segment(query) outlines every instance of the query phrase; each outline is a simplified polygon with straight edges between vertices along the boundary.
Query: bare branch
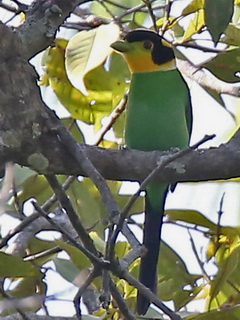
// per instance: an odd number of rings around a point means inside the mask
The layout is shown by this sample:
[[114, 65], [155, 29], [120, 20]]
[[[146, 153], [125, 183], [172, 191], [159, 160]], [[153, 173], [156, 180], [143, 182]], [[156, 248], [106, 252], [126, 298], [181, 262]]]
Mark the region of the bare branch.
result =
[[228, 94], [233, 96], [240, 97], [240, 87], [239, 83], [234, 84], [225, 82], [217, 78], [212, 74], [201, 68], [197, 67], [196, 67], [188, 61], [186, 61], [178, 59], [177, 62], [178, 67], [181, 72], [182, 73], [191, 79], [195, 81], [200, 85], [205, 88], [211, 89], [212, 90], [220, 94]]

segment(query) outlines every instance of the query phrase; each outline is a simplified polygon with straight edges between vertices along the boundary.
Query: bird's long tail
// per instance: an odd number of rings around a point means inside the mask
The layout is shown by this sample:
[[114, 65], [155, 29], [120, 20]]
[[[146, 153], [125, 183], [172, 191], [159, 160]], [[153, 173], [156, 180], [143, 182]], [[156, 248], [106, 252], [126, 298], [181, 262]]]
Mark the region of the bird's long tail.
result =
[[[156, 293], [157, 287], [157, 267], [160, 245], [162, 222], [164, 212], [164, 208], [167, 191], [168, 187], [167, 184], [160, 184], [152, 183], [147, 187], [147, 191], [145, 203], [145, 217], [143, 237], [143, 243], [147, 250], [145, 256], [141, 259], [140, 268], [139, 278], [140, 282], [150, 289], [152, 292]], [[137, 303], [137, 311], [139, 315], [144, 315], [147, 311], [150, 304], [149, 300], [147, 299], [138, 292]]]

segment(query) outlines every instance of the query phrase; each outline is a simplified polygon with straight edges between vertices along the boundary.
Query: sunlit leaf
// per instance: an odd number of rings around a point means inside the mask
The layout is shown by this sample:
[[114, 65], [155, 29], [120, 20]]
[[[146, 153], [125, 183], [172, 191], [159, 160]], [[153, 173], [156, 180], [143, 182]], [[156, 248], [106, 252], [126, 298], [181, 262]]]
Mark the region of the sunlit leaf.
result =
[[89, 234], [94, 243], [95, 246], [100, 253], [101, 251], [103, 255], [104, 253], [104, 252], [106, 244], [104, 240], [103, 241], [96, 232], [90, 232]]
[[204, 26], [205, 25], [204, 18], [204, 10], [199, 10], [194, 14], [194, 18], [190, 20], [189, 24], [183, 36], [182, 41], [182, 42], [186, 42], [190, 40], [192, 37], [194, 35], [200, 32]]
[[71, 38], [67, 46], [65, 54], [66, 56], [66, 61], [65, 59], [67, 75], [73, 86], [80, 90], [83, 94], [88, 95], [88, 93], [84, 82], [84, 78], [87, 73], [95, 68], [104, 62], [107, 57], [112, 51], [110, 44], [117, 40], [119, 36], [119, 27], [114, 24], [110, 24], [106, 25], [102, 25], [97, 28], [93, 29], [89, 31], [81, 31]]
[[102, 3], [98, 1], [93, 1], [91, 5], [91, 12], [92, 12], [98, 16], [101, 16], [108, 19], [112, 19], [112, 15], [117, 16], [124, 14], [124, 18], [127, 19], [131, 20], [131, 18], [133, 14], [134, 13], [126, 15], [126, 10], [136, 6], [142, 3], [141, 0], [121, 0], [120, 4], [121, 4], [119, 7], [119, 0], [114, 0], [110, 3], [106, 2]]
[[116, 243], [115, 250], [116, 256], [120, 259], [121, 259], [129, 252], [130, 248], [130, 246], [128, 242], [119, 241]]
[[156, 22], [156, 23], [159, 28], [163, 27], [164, 24], [164, 27], [166, 23], [167, 29], [171, 28], [177, 23], [177, 19], [174, 17], [168, 17], [167, 21], [165, 17], [163, 17], [159, 19]]
[[231, 20], [233, 13], [234, 4], [234, 0], [205, 0], [205, 18], [207, 27], [212, 36], [214, 42], [217, 43], [221, 35], [224, 31]]
[[89, 267], [91, 264], [89, 260], [86, 256], [86, 255], [82, 253], [79, 249], [73, 246], [66, 243], [61, 240], [57, 240], [56, 242], [55, 240], [56, 245], [57, 245], [68, 253], [71, 259], [71, 260], [79, 270], [81, 270]]
[[226, 247], [224, 251], [223, 252], [224, 255], [219, 263], [219, 269], [217, 274], [215, 278], [211, 283], [210, 294], [209, 306], [210, 308], [211, 304], [212, 301], [222, 289], [222, 288], [231, 275], [238, 265], [240, 248], [239, 244], [234, 244], [231, 246]]
[[170, 221], [177, 221], [175, 220], [181, 221], [192, 224], [205, 227], [210, 229], [212, 230], [216, 230], [216, 225], [203, 215], [199, 212], [194, 210], [166, 210], [166, 213]]
[[53, 88], [59, 100], [68, 110], [74, 119], [78, 119], [90, 124], [94, 124], [97, 131], [101, 126], [101, 122], [102, 118], [108, 115], [123, 97], [128, 87], [126, 80], [129, 76], [129, 72], [126, 64], [120, 55], [113, 54], [110, 62], [108, 68], [106, 68], [102, 65], [89, 72], [84, 79], [89, 95], [87, 96], [83, 95], [79, 90], [72, 86], [72, 85], [68, 79], [65, 69], [64, 55], [66, 43], [59, 40], [56, 41], [56, 46], [50, 49], [44, 59], [43, 64], [45, 67], [49, 85]]

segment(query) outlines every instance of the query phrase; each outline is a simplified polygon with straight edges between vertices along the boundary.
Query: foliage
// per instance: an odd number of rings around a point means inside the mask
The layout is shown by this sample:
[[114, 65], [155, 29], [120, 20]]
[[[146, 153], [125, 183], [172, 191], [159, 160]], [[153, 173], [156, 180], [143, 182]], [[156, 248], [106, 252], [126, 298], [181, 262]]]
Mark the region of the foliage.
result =
[[[89, 11], [99, 22], [99, 26], [78, 32], [69, 39], [63, 39], [63, 33], [57, 36], [53, 45], [44, 52], [41, 62], [44, 71], [39, 83], [42, 88], [51, 88], [60, 102], [69, 111], [69, 117], [61, 120], [78, 142], [85, 142], [85, 133], [80, 122], [94, 127], [94, 132], [104, 129], [105, 120], [121, 102], [128, 90], [130, 74], [122, 57], [111, 51], [109, 45], [128, 30], [133, 28], [150, 26], [160, 29], [164, 37], [171, 40], [177, 55], [179, 47], [194, 48], [197, 52], [210, 50], [215, 51], [213, 58], [198, 67], [207, 69], [219, 79], [231, 83], [238, 82], [239, 63], [240, 15], [240, 0], [192, 0], [180, 11], [172, 10], [180, 1], [165, 1], [116, 0], [112, 1], [90, 1]], [[180, 226], [186, 230], [201, 233], [208, 241], [201, 258], [190, 235], [191, 249], [202, 273], [193, 274], [189, 271], [183, 258], [167, 243], [162, 243], [158, 277], [158, 296], [164, 301], [172, 301], [175, 311], [179, 311], [184, 319], [239, 319], [240, 315], [240, 279], [238, 271], [240, 267], [239, 250], [240, 231], [238, 227], [221, 226], [221, 219], [215, 224], [201, 212], [194, 210], [166, 210], [166, 220], [168, 224]], [[79, 287], [90, 273], [92, 265], [89, 259], [77, 248], [68, 243], [64, 237], [52, 240], [40, 240], [33, 233], [25, 248], [25, 253], [20, 258], [8, 252], [2, 233], [2, 249], [0, 260], [0, 272], [5, 293], [13, 298], [23, 298], [40, 294], [42, 300], [21, 309], [35, 312], [42, 307], [42, 302], [46, 300], [48, 284], [45, 279], [48, 263], [68, 282]], [[105, 208], [97, 188], [88, 178], [78, 177], [68, 186], [67, 194], [77, 215], [88, 232], [98, 250], [104, 255], [106, 244], [106, 231], [108, 224]], [[41, 207], [53, 194], [46, 178], [28, 169], [15, 166], [14, 193], [5, 201], [4, 212], [20, 222], [24, 219], [30, 199], [35, 199]], [[116, 148], [120, 145], [124, 126], [124, 112], [116, 121], [112, 121], [111, 134], [105, 136], [100, 142], [100, 146]], [[134, 312], [135, 308], [136, 289], [123, 280], [115, 277], [115, 282], [130, 309]], [[132, 196], [119, 193], [122, 183], [110, 181], [108, 185], [114, 195], [114, 199], [122, 210]], [[114, 300], [107, 310], [100, 309], [95, 312], [96, 319], [105, 317], [122, 318]], [[115, 248], [116, 258], [123, 259], [130, 251], [130, 244], [126, 241], [117, 241]], [[129, 224], [134, 224], [135, 215], [144, 211], [141, 196], [128, 213]], [[205, 300], [205, 307], [197, 313], [183, 312], [194, 300]], [[53, 211], [56, 217], [61, 209], [55, 200], [46, 210], [47, 214]], [[128, 268], [131, 275], [137, 276], [139, 261], [135, 259]], [[102, 282], [96, 277], [92, 283], [96, 294], [101, 294]], [[162, 313], [150, 308], [148, 316], [162, 319]], [[212, 263], [217, 271], [213, 274], [208, 274], [207, 268]], [[3, 309], [2, 316], [15, 311], [15, 308]], [[220, 93], [209, 91], [213, 98], [219, 100]], [[207, 48], [198, 44], [207, 39], [210, 44]], [[67, 177], [58, 177], [62, 184], [66, 181]], [[64, 258], [58, 256], [58, 252], [66, 252]], [[2, 293], [1, 299], [5, 300], [7, 296]], [[5, 181], [3, 177], [1, 183], [3, 189]], [[181, 54], [182, 59], [188, 59]]]

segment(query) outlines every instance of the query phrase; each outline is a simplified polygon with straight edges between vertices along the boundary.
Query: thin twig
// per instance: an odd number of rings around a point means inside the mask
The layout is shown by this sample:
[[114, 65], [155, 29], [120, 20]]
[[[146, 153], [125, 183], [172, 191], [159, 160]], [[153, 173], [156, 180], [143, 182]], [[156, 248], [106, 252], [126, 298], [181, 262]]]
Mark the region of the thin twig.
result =
[[131, 7], [121, 4], [122, 3], [117, 3], [113, 1], [109, 0], [105, 0], [105, 2], [110, 4], [121, 9], [125, 10], [129, 10], [130, 8]]
[[73, 227], [76, 231], [79, 237], [83, 243], [87, 250], [97, 257], [99, 254], [93, 242], [93, 241], [87, 232], [82, 224], [69, 199], [66, 195], [61, 185], [58, 181], [55, 175], [51, 174], [45, 176], [49, 184], [53, 190], [57, 197], [59, 202], [64, 210], [65, 210], [71, 222]]
[[218, 250], [221, 244], [220, 244], [221, 228], [221, 219], [224, 212], [223, 213], [222, 207], [223, 209], [223, 204], [225, 196], [225, 191], [222, 195], [219, 206], [219, 209], [217, 213], [218, 215], [217, 228], [216, 232], [217, 238], [217, 246], [216, 251]]
[[110, 287], [111, 293], [113, 297], [113, 298], [117, 304], [120, 312], [121, 312], [124, 318], [124, 319], [129, 320], [136, 320], [136, 319], [128, 307], [125, 300], [122, 296], [115, 284], [113, 280], [111, 278], [110, 281]]
[[[38, 211], [36, 211], [31, 214], [31, 215], [27, 217], [18, 225], [8, 233], [5, 237], [1, 239], [0, 244], [0, 249], [7, 245], [8, 241], [14, 236], [18, 233], [21, 232], [29, 225], [39, 217], [39, 215]], [[48, 211], [53, 205], [57, 200], [57, 198], [55, 194], [49, 198], [42, 206], [42, 208], [44, 211]], [[69, 176], [62, 186], [64, 190], [68, 189], [72, 182], [76, 179], [74, 176]]]
[[215, 53], [222, 53], [227, 51], [223, 49], [216, 49], [203, 46], [201, 46], [197, 44], [184, 42], [184, 43], [173, 42], [172, 44], [171, 42], [172, 46], [176, 47], [180, 46], [182, 47], [196, 49], [204, 52]]
[[103, 308], [107, 310], [108, 310], [110, 303], [111, 299], [109, 283], [110, 281], [110, 274], [108, 270], [103, 270], [102, 273], [102, 292], [100, 296], [100, 300]]
[[24, 312], [19, 308], [15, 306], [14, 305], [14, 298], [9, 295], [3, 288], [3, 283], [1, 280], [0, 292], [3, 297], [8, 300], [12, 301], [12, 307], [14, 307], [16, 311], [20, 314], [23, 319], [24, 320], [30, 320], [30, 319], [26, 314], [25, 312]]
[[152, 3], [156, 0], [143, 0], [143, 1], [147, 7], [149, 15], [150, 15], [153, 25], [153, 27], [156, 33], [158, 33], [158, 29], [159, 29], [156, 22], [156, 17], [154, 13], [154, 11], [152, 7]]
[[34, 260], [38, 259], [61, 252], [63, 249], [62, 250], [59, 246], [55, 246], [55, 247], [42, 251], [38, 253], [29, 255], [23, 258], [24, 261], [36, 261]]
[[[163, 222], [166, 224], [172, 224], [174, 225], [182, 228], [191, 230], [199, 232], [203, 234], [206, 234], [206, 230], [201, 230], [200, 231], [199, 226], [195, 225], [194, 227], [190, 226], [187, 222], [176, 221], [166, 220]], [[210, 230], [206, 227], [202, 227], [204, 228]], [[167, 216], [167, 211], [166, 214]]]
[[79, 320], [83, 319], [82, 318], [82, 316], [80, 306], [80, 301], [83, 293], [86, 289], [93, 281], [96, 277], [98, 277], [100, 273], [98, 268], [94, 268], [88, 275], [83, 284], [82, 284], [74, 298], [74, 304], [76, 312], [77, 318]]
[[122, 258], [119, 262], [122, 267], [123, 268], [127, 268], [138, 258], [142, 256], [143, 256], [144, 253], [146, 253], [146, 249], [139, 243], [138, 247], [136, 247], [133, 249]]
[[[138, 5], [125, 11], [125, 12], [121, 14], [116, 17], [115, 18], [116, 21], [118, 21], [122, 19], [124, 17], [130, 14], [140, 12], [148, 12], [148, 10], [144, 7], [146, 7], [145, 3]], [[165, 8], [165, 3], [164, 5], [160, 5], [153, 8], [153, 10], [157, 10]], [[156, 0], [152, 0], [154, 1], [150, 1], [151, 3]]]
[[74, 157], [79, 165], [81, 166], [87, 176], [91, 179], [98, 189], [102, 197], [103, 201], [108, 213], [109, 219], [111, 220], [119, 214], [121, 213], [116, 202], [115, 201], [113, 196], [105, 180], [89, 159], [87, 154], [87, 150], [85, 145], [78, 144], [72, 136], [66, 131], [65, 127], [61, 125], [57, 122], [58, 133], [61, 140], [63, 142], [67, 149]]
[[102, 6], [111, 17], [114, 21], [115, 20], [115, 16], [104, 2], [103, 0], [97, 0], [97, 1], [101, 6], [102, 4]]
[[207, 282], [209, 285], [211, 281], [208, 275], [205, 270], [204, 265], [204, 264], [201, 260], [198, 254], [193, 238], [190, 231], [188, 229], [189, 238], [190, 236], [190, 241], [192, 249], [197, 261], [200, 268], [202, 272], [203, 276]]
[[110, 130], [113, 125], [122, 113], [125, 110], [127, 101], [127, 97], [125, 96], [120, 102], [117, 106], [111, 113], [108, 117], [108, 119], [104, 126], [96, 133], [93, 144], [94, 145], [98, 146], [103, 139], [108, 130]]
[[122, 269], [121, 267], [117, 266], [116, 267], [112, 272], [120, 278], [126, 280], [129, 284], [138, 289], [140, 293], [144, 296], [151, 302], [155, 305], [173, 320], [182, 320], [182, 318], [165, 305], [154, 293], [131, 275], [126, 269]]
[[163, 36], [169, 24], [170, 13], [173, 1], [172, 3], [172, 0], [167, 0], [165, 11], [165, 21], [160, 31], [160, 35]]
[[64, 230], [61, 226], [54, 222], [47, 214], [36, 202], [32, 201], [32, 205], [34, 206], [35, 210], [39, 212], [39, 214], [47, 220], [50, 224], [54, 226], [55, 229], [59, 231], [68, 239], [71, 244], [77, 248], [87, 256], [92, 262], [92, 263], [102, 267], [106, 267], [108, 268], [109, 263], [98, 257], [84, 247]]

